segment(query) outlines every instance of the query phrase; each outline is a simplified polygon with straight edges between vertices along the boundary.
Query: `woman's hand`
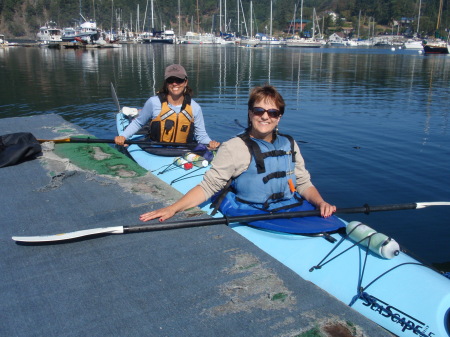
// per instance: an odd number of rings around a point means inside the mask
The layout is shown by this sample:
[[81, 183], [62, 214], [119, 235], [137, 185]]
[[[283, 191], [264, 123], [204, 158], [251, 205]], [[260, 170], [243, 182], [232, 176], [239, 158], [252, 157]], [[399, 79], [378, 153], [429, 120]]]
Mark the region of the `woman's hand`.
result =
[[189, 191], [180, 199], [172, 205], [146, 213], [145, 213], [140, 216], [140, 220], [145, 222], [153, 219], [158, 218], [160, 222], [172, 217], [175, 213], [197, 206], [207, 200], [202, 189], [199, 185], [197, 185]]
[[336, 206], [330, 204], [324, 201], [323, 201], [316, 207], [320, 209], [321, 215], [322, 217], [327, 218], [331, 216], [336, 210]]
[[177, 212], [170, 206], [163, 208], [157, 210], [142, 214], [139, 219], [144, 222], [157, 218], [159, 218], [160, 223], [161, 222], [171, 217]]
[[124, 146], [124, 144], [126, 140], [127, 139], [123, 136], [116, 136], [114, 140], [116, 142], [114, 143], [120, 146]]
[[212, 140], [211, 140], [208, 145], [209, 146], [207, 146], [209, 150], [214, 150], [220, 146], [220, 142], [219, 142]]

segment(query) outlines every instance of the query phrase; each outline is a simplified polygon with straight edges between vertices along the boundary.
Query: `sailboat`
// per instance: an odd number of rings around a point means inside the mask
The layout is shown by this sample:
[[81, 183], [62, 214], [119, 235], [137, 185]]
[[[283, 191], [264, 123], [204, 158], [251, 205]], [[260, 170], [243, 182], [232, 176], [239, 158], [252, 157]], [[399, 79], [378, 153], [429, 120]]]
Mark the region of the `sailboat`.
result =
[[273, 18], [273, 11], [272, 9], [273, 5], [273, 1], [271, 0], [270, 3], [270, 27], [269, 36], [268, 36], [264, 34], [256, 34], [256, 37], [260, 39], [260, 44], [265, 45], [270, 45], [268, 46], [275, 45], [282, 45], [286, 44], [284, 40], [280, 40], [274, 37], [273, 38], [272, 32], [273, 24], [272, 26]]
[[437, 23], [435, 37], [438, 39], [431, 41], [425, 41], [423, 42], [423, 46], [425, 54], [449, 54], [449, 46], [448, 39], [447, 37], [447, 41], [441, 39], [439, 33], [440, 21], [442, 13], [443, 4], [443, 0], [440, 0], [440, 2]]
[[154, 43], [175, 44], [177, 41], [176, 36], [174, 30], [170, 29], [166, 29], [166, 27], [161, 31], [156, 31], [154, 27], [154, 11], [153, 0], [151, 0], [151, 22], [152, 32], [149, 34], [143, 34], [142, 37], [143, 43]]
[[419, 2], [417, 21], [417, 27], [416, 32], [413, 39], [408, 39], [404, 44], [404, 48], [407, 49], [411, 49], [422, 50], [423, 48], [423, 44], [422, 40], [418, 38], [420, 31], [419, 27], [420, 27], [421, 6], [421, 0]]
[[[252, 1], [250, 1], [250, 36], [248, 37], [242, 37], [240, 43], [245, 46], [255, 46], [259, 44], [260, 43], [260, 39], [255, 38], [253, 35], [253, 8]], [[241, 1], [241, 5], [242, 7], [242, 3]], [[245, 23], [245, 18], [244, 21]]]
[[[290, 38], [286, 40], [286, 44], [288, 47], [319, 48], [323, 45], [322, 44], [321, 42], [316, 40], [314, 36], [315, 34], [315, 10], [314, 8], [313, 15], [313, 19], [312, 38], [302, 38], [296, 35], [295, 34], [295, 15], [297, 10], [295, 5], [294, 12], [294, 18], [293, 23], [294, 27], [293, 31], [294, 35]], [[300, 22], [300, 30], [304, 29], [303, 28], [303, 19], [301, 14]], [[301, 12], [302, 14], [303, 13], [303, 0], [301, 3]]]
[[191, 20], [191, 30], [186, 32], [185, 36], [180, 36], [180, 43], [185, 44], [215, 44], [216, 42], [216, 37], [211, 33], [201, 33], [200, 30], [200, 20], [199, 13], [198, 0], [196, 2], [197, 24], [197, 32], [194, 32], [194, 19], [192, 15]]

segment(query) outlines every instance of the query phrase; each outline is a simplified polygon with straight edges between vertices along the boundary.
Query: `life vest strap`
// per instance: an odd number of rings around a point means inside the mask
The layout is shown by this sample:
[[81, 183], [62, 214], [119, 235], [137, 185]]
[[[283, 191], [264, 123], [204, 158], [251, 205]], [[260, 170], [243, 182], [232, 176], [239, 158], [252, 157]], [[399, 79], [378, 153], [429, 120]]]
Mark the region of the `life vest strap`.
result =
[[294, 142], [295, 144], [293, 137], [289, 135], [285, 134], [283, 134], [279, 133], [279, 135], [286, 137], [290, 141], [291, 145], [292, 162], [295, 162], [295, 158], [296, 152], [294, 150]]
[[182, 109], [181, 112], [186, 118], [187, 119], [192, 123], [193, 119], [193, 115], [192, 117], [186, 110]]
[[291, 152], [287, 152], [283, 150], [272, 150], [274, 151], [270, 151], [263, 153], [263, 158], [272, 157], [277, 157], [286, 155], [291, 154]]
[[286, 171], [278, 171], [269, 174], [263, 178], [263, 182], [266, 184], [270, 179], [279, 178], [283, 178], [287, 176]]
[[265, 167], [264, 160], [261, 149], [260, 148], [257, 143], [252, 140], [247, 131], [243, 134], [239, 135], [239, 136], [245, 143], [249, 149], [249, 150], [251, 154], [255, 159], [258, 174], [266, 172], [265, 171]]
[[283, 150], [275, 150], [267, 152], [263, 154], [260, 148], [256, 142], [252, 140], [247, 131], [239, 136], [245, 143], [249, 149], [250, 153], [255, 159], [257, 170], [258, 175], [265, 172], [265, 168], [264, 159], [268, 157], [273, 157], [286, 155], [290, 153], [292, 162], [295, 162], [294, 139], [290, 135], [280, 134], [281, 136], [286, 137], [289, 141], [291, 145], [291, 152], [289, 153]]
[[230, 178], [222, 190], [219, 192], [217, 194], [214, 198], [213, 202], [211, 204], [211, 208], [213, 208], [213, 210], [211, 213], [211, 215], [215, 215], [219, 209], [219, 208], [227, 194], [229, 192], [232, 190], [231, 183], [232, 185], [233, 180], [234, 179]]
[[171, 109], [160, 117], [161, 120], [164, 120], [171, 116], [171, 115], [175, 113], [175, 111]]

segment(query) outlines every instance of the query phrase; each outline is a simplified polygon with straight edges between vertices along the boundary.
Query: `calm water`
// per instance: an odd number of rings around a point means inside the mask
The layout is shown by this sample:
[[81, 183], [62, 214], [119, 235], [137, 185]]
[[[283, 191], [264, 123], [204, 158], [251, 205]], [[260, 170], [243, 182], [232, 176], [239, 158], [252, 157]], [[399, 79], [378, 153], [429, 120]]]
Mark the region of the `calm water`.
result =
[[[425, 56], [415, 51], [392, 51], [388, 49], [350, 49], [328, 48], [315, 49], [277, 48], [248, 49], [231, 46], [151, 45], [128, 45], [120, 49], [82, 50], [58, 50], [17, 47], [0, 50], [0, 118], [55, 113], [102, 138], [112, 138], [115, 134], [113, 115], [116, 109], [111, 97], [110, 82], [114, 83], [122, 106], [141, 107], [147, 98], [159, 89], [165, 66], [171, 63], [181, 63], [186, 67], [196, 100], [202, 105], [209, 134], [221, 142], [239, 132], [246, 123], [246, 102], [250, 88], [268, 82], [277, 87], [288, 103], [279, 131], [293, 135], [298, 140], [315, 184], [327, 200], [341, 207], [361, 206], [366, 203], [375, 205], [427, 201], [450, 201], [450, 56]], [[420, 210], [374, 213], [369, 216], [358, 214], [343, 216], [346, 220], [359, 220], [396, 239], [402, 245], [427, 261], [441, 263], [450, 261], [450, 207], [435, 207]]]

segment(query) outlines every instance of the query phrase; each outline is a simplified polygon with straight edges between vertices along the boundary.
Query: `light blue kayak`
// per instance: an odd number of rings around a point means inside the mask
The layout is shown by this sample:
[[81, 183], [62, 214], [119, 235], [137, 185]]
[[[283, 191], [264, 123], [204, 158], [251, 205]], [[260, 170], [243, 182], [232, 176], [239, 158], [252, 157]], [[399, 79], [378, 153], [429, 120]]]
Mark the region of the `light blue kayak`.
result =
[[[376, 242], [375, 235], [371, 245], [370, 239], [357, 243], [365, 237], [352, 234], [350, 239], [345, 233], [332, 233], [327, 240], [323, 237], [283, 233], [259, 229], [239, 224], [231, 224], [232, 228], [257, 246], [291, 269], [303, 278], [310, 281], [397, 336], [450, 337], [450, 279], [418, 261], [400, 249], [394, 249], [399, 246], [394, 240], [390, 240]], [[182, 193], [185, 193], [202, 180], [202, 176], [210, 167], [196, 167], [186, 170], [182, 167], [173, 165], [175, 157], [163, 157], [143, 151], [138, 145], [130, 145], [126, 150], [136, 162]], [[128, 118], [119, 112], [116, 117], [118, 133], [122, 131], [129, 123]], [[376, 231], [352, 221], [347, 227], [353, 226], [374, 232]], [[391, 247], [395, 248], [387, 253], [380, 251]], [[205, 211], [210, 211], [209, 205], [202, 205]], [[138, 140], [140, 136], [135, 136], [132, 140]], [[371, 249], [366, 248], [370, 244]]]

